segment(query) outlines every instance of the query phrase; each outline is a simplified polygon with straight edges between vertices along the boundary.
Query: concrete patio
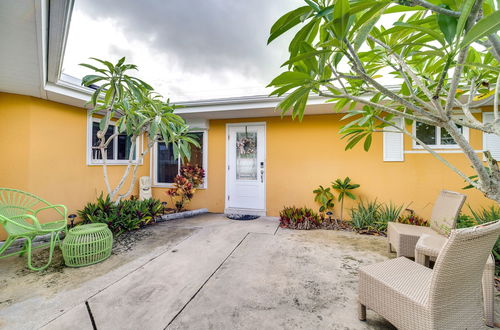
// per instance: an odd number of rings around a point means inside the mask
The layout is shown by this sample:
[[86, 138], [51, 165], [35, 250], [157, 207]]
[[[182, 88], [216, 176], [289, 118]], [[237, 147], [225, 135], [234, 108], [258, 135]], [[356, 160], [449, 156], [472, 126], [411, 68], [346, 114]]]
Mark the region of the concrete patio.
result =
[[219, 214], [208, 214], [194, 218], [171, 221], [144, 229], [150, 233], [143, 238], [129, 251], [113, 256], [103, 263], [79, 269], [61, 268], [57, 273], [44, 275], [19, 270], [25, 259], [14, 257], [2, 260], [0, 304], [0, 327], [8, 329], [196, 329], [387, 329], [393, 326], [369, 311], [367, 323], [357, 321], [356, 304], [357, 268], [361, 265], [382, 261], [388, 257], [384, 238], [344, 232], [319, 230], [309, 231], [296, 231], [280, 229], [276, 218], [262, 218], [252, 221], [232, 221]]

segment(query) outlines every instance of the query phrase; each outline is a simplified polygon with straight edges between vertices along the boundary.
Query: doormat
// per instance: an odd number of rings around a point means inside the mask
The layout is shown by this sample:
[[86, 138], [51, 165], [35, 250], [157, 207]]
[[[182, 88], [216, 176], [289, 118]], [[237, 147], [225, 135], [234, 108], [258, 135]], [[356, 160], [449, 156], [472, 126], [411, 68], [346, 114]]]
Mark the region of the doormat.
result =
[[238, 220], [243, 221], [250, 220], [254, 220], [260, 217], [261, 216], [253, 215], [235, 214], [226, 214], [226, 217], [233, 220]]

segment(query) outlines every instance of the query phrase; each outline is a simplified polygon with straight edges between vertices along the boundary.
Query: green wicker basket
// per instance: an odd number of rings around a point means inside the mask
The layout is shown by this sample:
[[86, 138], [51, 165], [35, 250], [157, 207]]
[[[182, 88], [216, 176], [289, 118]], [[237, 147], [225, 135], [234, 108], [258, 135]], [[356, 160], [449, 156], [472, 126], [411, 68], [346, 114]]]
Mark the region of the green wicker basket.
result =
[[111, 255], [113, 240], [113, 236], [106, 224], [96, 223], [77, 226], [69, 230], [62, 244], [62, 251], [66, 266], [71, 267], [81, 267], [97, 263], [106, 259]]

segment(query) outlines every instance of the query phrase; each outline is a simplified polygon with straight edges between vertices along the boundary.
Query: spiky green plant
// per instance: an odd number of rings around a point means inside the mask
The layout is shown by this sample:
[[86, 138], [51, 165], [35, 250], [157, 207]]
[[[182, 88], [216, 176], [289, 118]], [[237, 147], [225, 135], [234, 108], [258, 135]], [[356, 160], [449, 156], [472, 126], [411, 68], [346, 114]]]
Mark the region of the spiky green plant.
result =
[[388, 222], [397, 221], [403, 211], [404, 205], [398, 205], [390, 201], [389, 204], [381, 204], [379, 211], [379, 217], [376, 222], [377, 230], [380, 232], [384, 232], [387, 230]]
[[356, 231], [365, 230], [376, 229], [376, 223], [380, 216], [380, 212], [381, 204], [377, 200], [369, 201], [365, 201], [361, 200], [356, 207], [351, 209], [351, 225]]

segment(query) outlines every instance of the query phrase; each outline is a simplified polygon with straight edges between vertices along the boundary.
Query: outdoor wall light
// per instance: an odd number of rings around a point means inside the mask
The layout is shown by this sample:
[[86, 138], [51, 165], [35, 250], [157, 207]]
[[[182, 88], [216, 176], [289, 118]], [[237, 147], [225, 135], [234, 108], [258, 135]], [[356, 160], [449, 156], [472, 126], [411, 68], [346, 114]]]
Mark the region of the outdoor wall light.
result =
[[70, 218], [70, 223], [69, 227], [71, 228], [74, 227], [74, 219], [78, 216], [75, 214], [71, 214], [69, 215], [68, 216], [69, 220]]

